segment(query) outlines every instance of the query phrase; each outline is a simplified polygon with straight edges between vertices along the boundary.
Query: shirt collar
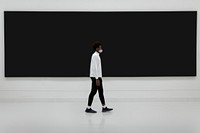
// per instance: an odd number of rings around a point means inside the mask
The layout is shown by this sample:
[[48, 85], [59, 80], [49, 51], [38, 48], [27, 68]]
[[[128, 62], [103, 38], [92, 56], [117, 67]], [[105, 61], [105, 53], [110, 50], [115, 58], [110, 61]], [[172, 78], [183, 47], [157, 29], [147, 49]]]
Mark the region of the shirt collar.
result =
[[99, 54], [96, 50], [95, 53], [99, 55]]

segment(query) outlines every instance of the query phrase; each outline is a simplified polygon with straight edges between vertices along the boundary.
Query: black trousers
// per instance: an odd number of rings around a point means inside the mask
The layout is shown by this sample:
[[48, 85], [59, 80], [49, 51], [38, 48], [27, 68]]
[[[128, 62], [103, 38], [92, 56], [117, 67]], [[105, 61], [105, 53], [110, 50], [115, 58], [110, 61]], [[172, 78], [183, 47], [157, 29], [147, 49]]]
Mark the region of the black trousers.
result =
[[90, 77], [92, 81], [91, 91], [88, 98], [88, 106], [91, 106], [93, 101], [93, 99], [98, 89], [98, 91], [99, 97], [102, 105], [105, 105], [105, 101], [103, 91], [102, 78], [99, 78], [100, 82], [100, 86], [97, 86], [96, 83], [96, 78], [94, 77]]

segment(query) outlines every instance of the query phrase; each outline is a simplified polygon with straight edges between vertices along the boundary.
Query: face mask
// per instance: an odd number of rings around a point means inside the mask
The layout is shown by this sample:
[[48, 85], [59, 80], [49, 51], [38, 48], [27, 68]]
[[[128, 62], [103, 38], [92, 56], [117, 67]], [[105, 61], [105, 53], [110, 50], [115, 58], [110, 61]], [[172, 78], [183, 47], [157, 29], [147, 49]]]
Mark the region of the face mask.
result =
[[102, 48], [100, 51], [99, 49], [99, 53], [102, 53], [103, 52]]

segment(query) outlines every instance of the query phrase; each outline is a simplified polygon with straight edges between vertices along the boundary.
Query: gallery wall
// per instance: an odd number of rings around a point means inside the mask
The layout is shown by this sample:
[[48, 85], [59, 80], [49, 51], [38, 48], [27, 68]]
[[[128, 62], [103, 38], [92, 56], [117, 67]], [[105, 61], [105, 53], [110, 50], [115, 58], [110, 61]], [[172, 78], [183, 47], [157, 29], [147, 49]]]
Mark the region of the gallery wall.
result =
[[[47, 77], [10, 77], [4, 78], [4, 71], [4, 24], [3, 15], [4, 11], [41, 10], [46, 11], [44, 10], [54, 11], [58, 10], [62, 11], [73, 10], [118, 10], [147, 11], [157, 10], [158, 11], [166, 10], [181, 11], [199, 11], [200, 7], [200, 2], [196, 0], [124, 0], [75, 0], [6, 0], [0, 0], [0, 7], [0, 55], [0, 101], [81, 101], [86, 102], [91, 86], [91, 82], [89, 77], [59, 77]], [[198, 21], [199, 13], [197, 13], [197, 77], [104, 77], [103, 79], [105, 94], [107, 101], [200, 101], [200, 89], [199, 66], [199, 26], [200, 22]], [[98, 101], [98, 95], [94, 100]]]

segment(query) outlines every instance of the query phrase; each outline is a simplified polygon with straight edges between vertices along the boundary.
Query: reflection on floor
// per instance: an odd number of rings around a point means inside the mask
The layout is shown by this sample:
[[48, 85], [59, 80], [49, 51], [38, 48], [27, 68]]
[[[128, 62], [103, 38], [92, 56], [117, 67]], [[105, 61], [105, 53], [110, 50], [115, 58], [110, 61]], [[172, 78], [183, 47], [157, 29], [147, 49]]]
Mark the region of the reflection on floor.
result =
[[92, 108], [98, 112], [95, 114], [89, 114], [84, 112], [87, 103], [83, 102], [27, 102], [19, 102], [15, 103], [0, 103], [0, 133], [200, 133], [200, 102], [109, 102], [107, 107], [112, 107], [114, 110], [111, 112], [101, 113], [101, 106], [98, 102], [93, 102]]

